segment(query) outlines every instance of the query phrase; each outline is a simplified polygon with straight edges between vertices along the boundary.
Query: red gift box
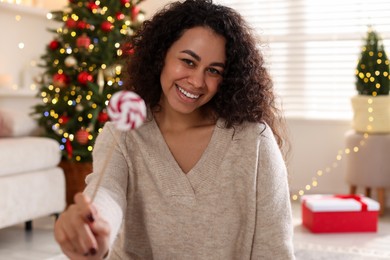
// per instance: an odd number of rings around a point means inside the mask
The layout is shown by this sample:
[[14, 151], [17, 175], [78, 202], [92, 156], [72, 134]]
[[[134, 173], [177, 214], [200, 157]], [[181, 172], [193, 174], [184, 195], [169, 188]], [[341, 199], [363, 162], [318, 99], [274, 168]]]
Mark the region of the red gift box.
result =
[[308, 228], [311, 232], [316, 233], [347, 232], [376, 232], [378, 219], [379, 203], [369, 198], [359, 195], [306, 195], [302, 197], [302, 224]]

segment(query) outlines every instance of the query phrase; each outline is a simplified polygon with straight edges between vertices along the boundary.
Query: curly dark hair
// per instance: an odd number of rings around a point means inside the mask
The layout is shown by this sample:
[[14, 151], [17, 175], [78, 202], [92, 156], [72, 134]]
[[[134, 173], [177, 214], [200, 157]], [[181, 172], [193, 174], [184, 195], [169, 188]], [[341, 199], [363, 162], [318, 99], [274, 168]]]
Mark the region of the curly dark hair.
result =
[[282, 128], [283, 124], [281, 114], [276, 107], [272, 81], [264, 65], [264, 59], [257, 45], [255, 35], [239, 13], [229, 7], [213, 4], [211, 0], [187, 0], [183, 2], [175, 2], [167, 5], [153, 16], [150, 20], [145, 21], [137, 33], [130, 40], [130, 45], [134, 49], [134, 53], [127, 61], [128, 78], [125, 84], [126, 88], [139, 94], [151, 109], [157, 108], [162, 91], [160, 83], [160, 74], [164, 65], [164, 60], [168, 50], [174, 42], [178, 40], [187, 29], [200, 26], [209, 28], [226, 39], [226, 65], [223, 76], [223, 80], [217, 93], [209, 102], [217, 117], [223, 117], [226, 121], [226, 128], [237, 126], [246, 121], [267, 123], [273, 131], [280, 147], [283, 145]]

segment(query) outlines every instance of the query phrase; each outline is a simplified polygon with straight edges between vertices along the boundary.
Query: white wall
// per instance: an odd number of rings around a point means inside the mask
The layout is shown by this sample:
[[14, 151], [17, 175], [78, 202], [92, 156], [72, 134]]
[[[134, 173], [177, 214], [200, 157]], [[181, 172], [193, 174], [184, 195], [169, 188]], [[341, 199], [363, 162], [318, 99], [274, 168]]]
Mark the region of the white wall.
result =
[[54, 0], [56, 1], [50, 0], [35, 0], [35, 5], [39, 7], [44, 8], [51, 11], [56, 10], [62, 9], [64, 7], [68, 4], [68, 0]]
[[146, 0], [140, 3], [140, 7], [144, 12], [145, 10], [145, 17], [148, 18], [152, 16], [155, 12], [163, 7], [167, 4], [171, 2], [173, 2], [173, 0]]
[[[46, 18], [47, 11], [43, 9], [0, 3], [0, 23], [2, 26], [2, 38], [0, 42], [0, 88], [29, 88], [32, 81], [31, 77], [39, 74], [39, 69], [30, 64], [34, 61], [39, 61], [40, 57], [44, 52], [46, 46], [54, 36], [46, 30], [49, 28], [56, 28], [55, 23]], [[15, 18], [20, 17], [19, 21]], [[21, 43], [24, 47], [20, 48]]]
[[[350, 129], [350, 121], [317, 120], [297, 119], [289, 119], [287, 120], [291, 145], [291, 156], [288, 165], [290, 177], [290, 185], [292, 192], [297, 192], [302, 189], [306, 191], [305, 188], [306, 184], [311, 184], [313, 177], [317, 177], [318, 183], [317, 188], [309, 191], [312, 193], [325, 193], [327, 192], [342, 193], [348, 192], [348, 187], [344, 180], [344, 176], [345, 166], [342, 160], [339, 162], [337, 168], [332, 165], [335, 161], [339, 150], [344, 150], [344, 133]], [[324, 170], [322, 178], [317, 176], [317, 170]], [[332, 170], [328, 173], [324, 172], [328, 166]]]

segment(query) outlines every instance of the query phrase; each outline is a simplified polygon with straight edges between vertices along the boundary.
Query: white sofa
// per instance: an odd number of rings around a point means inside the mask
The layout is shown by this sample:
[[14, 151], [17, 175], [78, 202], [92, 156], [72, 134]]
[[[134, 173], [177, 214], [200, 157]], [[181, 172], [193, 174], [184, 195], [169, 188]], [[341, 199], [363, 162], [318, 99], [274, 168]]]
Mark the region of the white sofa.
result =
[[[3, 27], [3, 33], [8, 37], [3, 37], [0, 52], [0, 109], [9, 109], [10, 113], [0, 112], [0, 173], [0, 228], [27, 221], [39, 217], [63, 211], [65, 204], [65, 186], [64, 175], [61, 169], [56, 166], [60, 160], [59, 147], [53, 140], [44, 138], [29, 138], [33, 133], [32, 129], [36, 129], [36, 125], [28, 115], [32, 111], [31, 106], [43, 101], [35, 97], [38, 93], [33, 79], [44, 71], [34, 64], [38, 63], [46, 45], [54, 35], [46, 29], [58, 27], [58, 23], [52, 19], [48, 20], [46, 16], [47, 12], [43, 9], [24, 5], [9, 4], [0, 0], [0, 24], [7, 25]], [[22, 40], [26, 47], [22, 50], [18, 50], [14, 47]], [[59, 6], [58, 1], [41, 0], [33, 2], [50, 2]], [[22, 22], [15, 23], [15, 16], [22, 16]], [[62, 4], [67, 1], [61, 0]]]
[[63, 170], [57, 166], [61, 158], [59, 145], [55, 140], [43, 137], [31, 136], [36, 129], [36, 123], [25, 112], [21, 112], [0, 108], [0, 228], [2, 228], [16, 224], [26, 222], [26, 228], [31, 230], [31, 224], [33, 219], [62, 212], [66, 205], [65, 194], [65, 179]]

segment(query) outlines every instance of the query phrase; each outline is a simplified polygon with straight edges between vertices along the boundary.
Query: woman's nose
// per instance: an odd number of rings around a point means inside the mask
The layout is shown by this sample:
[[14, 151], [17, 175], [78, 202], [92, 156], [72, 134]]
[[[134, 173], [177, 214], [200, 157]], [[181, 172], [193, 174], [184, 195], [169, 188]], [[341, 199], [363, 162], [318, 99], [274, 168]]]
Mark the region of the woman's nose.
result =
[[201, 70], [194, 70], [188, 78], [187, 82], [193, 86], [193, 87], [200, 88], [204, 87], [205, 83], [205, 76], [203, 71]]

